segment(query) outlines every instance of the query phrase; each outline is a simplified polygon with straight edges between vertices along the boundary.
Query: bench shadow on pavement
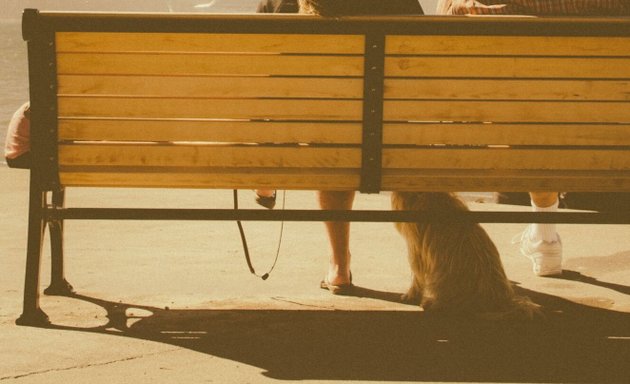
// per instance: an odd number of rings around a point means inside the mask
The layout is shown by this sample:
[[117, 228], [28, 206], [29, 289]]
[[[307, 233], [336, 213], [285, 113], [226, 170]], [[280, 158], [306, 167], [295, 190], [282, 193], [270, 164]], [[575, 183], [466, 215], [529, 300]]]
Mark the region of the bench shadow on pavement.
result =
[[[520, 292], [544, 307], [546, 319], [527, 322], [488, 322], [430, 316], [419, 311], [248, 310], [187, 310], [167, 309], [112, 302], [77, 294], [70, 297], [99, 305], [107, 311], [108, 324], [93, 328], [86, 328], [52, 325], [56, 329], [102, 333], [135, 338], [169, 344], [261, 368], [265, 376], [283, 380], [437, 381], [448, 382], [630, 382], [630, 314], [585, 306], [556, 297], [516, 287]], [[400, 294], [359, 288], [356, 295], [384, 300], [395, 300]], [[145, 314], [137, 317], [133, 312]]]

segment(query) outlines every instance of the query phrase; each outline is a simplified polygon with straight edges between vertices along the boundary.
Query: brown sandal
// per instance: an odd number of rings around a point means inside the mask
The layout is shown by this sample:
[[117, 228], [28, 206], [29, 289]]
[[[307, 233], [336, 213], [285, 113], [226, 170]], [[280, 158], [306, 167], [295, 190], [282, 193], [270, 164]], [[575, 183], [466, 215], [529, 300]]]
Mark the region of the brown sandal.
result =
[[329, 290], [332, 294], [337, 295], [349, 295], [352, 291], [354, 289], [354, 285], [352, 283], [352, 274], [350, 274], [350, 283], [338, 285], [334, 285], [329, 283], [326, 276], [320, 283], [320, 288]]

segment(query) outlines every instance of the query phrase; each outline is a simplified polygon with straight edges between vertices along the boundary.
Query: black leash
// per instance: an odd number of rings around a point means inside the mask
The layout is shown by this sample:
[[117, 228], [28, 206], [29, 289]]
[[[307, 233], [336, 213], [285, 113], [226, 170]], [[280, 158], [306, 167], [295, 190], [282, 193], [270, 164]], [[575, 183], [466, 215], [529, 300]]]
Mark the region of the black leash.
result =
[[[275, 267], [278, 259], [280, 250], [282, 237], [283, 235], [284, 221], [281, 222], [278, 244], [274, 261], [271, 267], [268, 272], [262, 275], [258, 275], [255, 271], [251, 259], [244, 230], [241, 221], [237, 219], [237, 223], [239, 230], [243, 247], [244, 253], [248, 267], [251, 273], [263, 280], [266, 280]], [[237, 210], [238, 208], [238, 190], [233, 190], [234, 204], [234, 209]], [[283, 190], [283, 197], [282, 210], [285, 206], [285, 197], [286, 193]]]

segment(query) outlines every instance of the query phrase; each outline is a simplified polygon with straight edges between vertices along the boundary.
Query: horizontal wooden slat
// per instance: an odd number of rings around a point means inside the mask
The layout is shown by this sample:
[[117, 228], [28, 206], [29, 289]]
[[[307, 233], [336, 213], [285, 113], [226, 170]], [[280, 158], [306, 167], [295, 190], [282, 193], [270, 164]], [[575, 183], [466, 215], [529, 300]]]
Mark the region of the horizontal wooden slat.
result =
[[492, 170], [614, 170], [630, 172], [630, 155], [628, 150], [580, 149], [527, 149], [505, 148], [467, 148], [463, 149], [447, 148], [384, 148], [383, 153], [383, 168], [434, 169], [467, 169]]
[[56, 47], [58, 52], [205, 52], [246, 52], [269, 53], [294, 53], [361, 54], [364, 49], [364, 39], [362, 35], [288, 34], [226, 34], [172, 33], [155, 33], [57, 32], [56, 37]]
[[[359, 188], [359, 170], [336, 169], [314, 170], [308, 169], [286, 170], [282, 172], [245, 168], [241, 172], [222, 170], [198, 172], [114, 172], [67, 170], [61, 170], [60, 179], [62, 185], [68, 187], [76, 186], [91, 187], [133, 187], [250, 189], [263, 188], [321, 190], [355, 190]], [[560, 174], [556, 172], [534, 171], [497, 171], [425, 170], [385, 169], [383, 173], [383, 190], [420, 191], [504, 191], [525, 192], [530, 190], [587, 192], [600, 191], [619, 192], [623, 191], [630, 192], [630, 175], [626, 172], [587, 172], [565, 171]]]
[[459, 123], [392, 123], [383, 125], [383, 141], [384, 145], [407, 144], [425, 145], [438, 144], [465, 145], [544, 145], [567, 146], [611, 146], [630, 145], [630, 125], [603, 124], [507, 124]]
[[494, 101], [490, 102], [449, 100], [445, 101], [399, 101], [384, 101], [384, 121], [407, 121], [411, 120], [426, 121], [490, 122], [559, 122], [572, 123], [581, 122], [604, 123], [630, 123], [630, 103], [626, 102], [562, 102], [530, 101], [526, 102], [506, 101]]
[[122, 98], [106, 98], [90, 97], [86, 98], [70, 97], [58, 97], [58, 113], [60, 117], [120, 117], [143, 118], [206, 118], [247, 119], [328, 120], [351, 120], [360, 121], [362, 116], [362, 102], [345, 100], [281, 100], [249, 99], [235, 101], [228, 99], [182, 99]]
[[404, 35], [398, 36], [394, 35], [386, 37], [386, 54], [395, 54], [440, 55], [487, 55], [554, 56], [630, 56], [630, 37], [582, 37], [578, 36], [564, 37], [538, 36], [472, 36], [468, 35], [450, 36], [434, 35], [416, 36]]
[[84, 75], [60, 75], [58, 79], [58, 94], [63, 95], [102, 95], [168, 97], [215, 98], [254, 98], [258, 97], [271, 98], [363, 98], [363, 80], [359, 78], [310, 78], [250, 77], [207, 77], [155, 76], [118, 76], [108, 75], [104, 76]]
[[340, 123], [336, 122], [324, 123], [294, 122], [232, 121], [188, 120], [126, 120], [112, 119], [108, 120], [96, 119], [59, 119], [58, 132], [60, 141], [73, 140], [104, 141], [193, 141], [216, 142], [277, 143], [310, 143], [341, 144], [360, 144], [362, 139], [361, 123]]
[[57, 56], [57, 70], [60, 75], [73, 74], [167, 75], [173, 76], [248, 75], [281, 75], [304, 76], [363, 76], [363, 59], [359, 56], [296, 56], [255, 54], [251, 55], [225, 54], [124, 54], [106, 53], [102, 54], [82, 53], [62, 53]]
[[604, 192], [630, 192], [630, 172], [608, 171], [566, 171], [560, 172], [536, 170], [518, 171], [484, 170], [480, 171], [452, 169], [432, 170], [386, 169], [383, 173], [382, 180], [383, 190], [417, 191], [477, 191], [481, 192], [492, 191], [517, 192], [540, 191]]
[[385, 86], [384, 97], [388, 99], [448, 99], [495, 100], [576, 100], [599, 101], [630, 101], [630, 80], [612, 80], [608, 81], [588, 80], [520, 80], [504, 79], [494, 80], [442, 79], [394, 79], [390, 78], [385, 80]]
[[359, 170], [337, 169], [312, 170], [308, 169], [285, 169], [281, 172], [274, 172], [270, 170], [244, 168], [238, 171], [224, 171], [186, 172], [120, 172], [61, 171], [60, 176], [61, 184], [65, 186], [123, 187], [152, 187], [175, 188], [204, 188], [247, 189], [265, 188], [276, 189], [327, 190], [355, 190], [359, 188]]
[[295, 167], [314, 168], [358, 168], [360, 164], [360, 148], [341, 148], [296, 146], [286, 147], [214, 145], [192, 145], [184, 144], [180, 145], [102, 144], [60, 144], [59, 149], [59, 165], [139, 166], [170, 167], [265, 167], [291, 168]]
[[558, 58], [504, 57], [390, 57], [385, 58], [385, 76], [390, 77], [452, 77], [475, 78], [485, 77], [494, 78], [578, 78], [601, 79], [630, 79], [630, 59], [626, 58]]

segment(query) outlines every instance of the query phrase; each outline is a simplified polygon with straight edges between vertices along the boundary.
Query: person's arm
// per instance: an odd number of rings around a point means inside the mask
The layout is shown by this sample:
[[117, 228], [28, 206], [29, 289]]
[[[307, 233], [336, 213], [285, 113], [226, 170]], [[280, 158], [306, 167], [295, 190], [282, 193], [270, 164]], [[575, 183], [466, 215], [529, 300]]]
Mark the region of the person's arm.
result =
[[484, 0], [472, 2], [464, 0], [440, 0], [437, 7], [437, 14], [452, 14], [456, 15], [475, 14], [500, 14], [523, 15], [556, 16], [578, 15], [587, 16], [625, 16], [630, 14], [630, 2], [626, 0], [592, 0], [588, 1], [580, 0]]
[[6, 135], [5, 152], [5, 158], [9, 166], [13, 168], [29, 168], [24, 161], [30, 151], [30, 103], [27, 102], [20, 107], [14, 114], [9, 124]]

